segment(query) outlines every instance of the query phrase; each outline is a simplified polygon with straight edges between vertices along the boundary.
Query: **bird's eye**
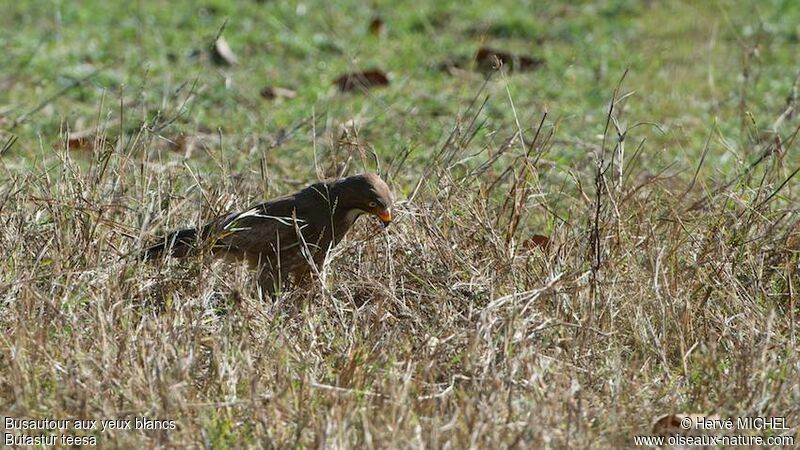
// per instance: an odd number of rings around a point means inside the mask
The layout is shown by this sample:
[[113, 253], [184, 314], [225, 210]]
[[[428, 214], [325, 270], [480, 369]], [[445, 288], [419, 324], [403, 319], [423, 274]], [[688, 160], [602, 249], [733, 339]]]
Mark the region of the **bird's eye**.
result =
[[376, 202], [369, 202], [368, 206], [371, 208], [375, 208], [377, 206]]

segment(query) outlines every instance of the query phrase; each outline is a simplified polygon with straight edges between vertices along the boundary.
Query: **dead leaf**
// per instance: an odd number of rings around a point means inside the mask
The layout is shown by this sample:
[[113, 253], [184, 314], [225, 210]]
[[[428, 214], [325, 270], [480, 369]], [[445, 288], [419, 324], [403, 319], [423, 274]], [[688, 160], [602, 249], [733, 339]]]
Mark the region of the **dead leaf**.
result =
[[681, 416], [674, 414], [668, 414], [657, 419], [653, 424], [651, 433], [662, 436], [675, 436], [683, 433], [686, 431], [681, 426]]
[[549, 250], [551, 243], [550, 239], [546, 236], [537, 234], [530, 237], [523, 242], [523, 247], [529, 250], [539, 249], [545, 252]]
[[483, 47], [478, 50], [475, 57], [476, 67], [478, 71], [486, 73], [506, 68], [509, 72], [515, 70], [521, 72], [534, 70], [541, 66], [544, 62], [542, 59], [523, 55], [518, 55], [487, 47]]
[[89, 151], [94, 149], [95, 145], [106, 138], [103, 136], [99, 136], [96, 134], [96, 130], [83, 130], [85, 131], [69, 132], [66, 141], [66, 146], [67, 150], [72, 150]]
[[341, 76], [334, 81], [334, 84], [336, 84], [341, 92], [348, 92], [356, 90], [364, 90], [375, 87], [385, 86], [389, 85], [389, 81], [386, 75], [382, 70], [375, 69], [365, 71], [349, 73]]
[[[675, 436], [680, 435], [684, 436], [706, 434], [712, 434], [721, 430], [717, 427], [698, 427], [698, 422], [709, 421], [719, 421], [721, 416], [708, 414], [710, 415], [691, 413], [677, 413], [675, 414], [669, 414], [659, 417], [653, 424], [651, 433], [663, 436]], [[707, 433], [708, 429], [713, 433]]]
[[172, 140], [168, 140], [169, 148], [174, 151], [183, 151], [186, 147], [187, 139], [185, 134], [181, 133], [176, 137]]
[[284, 98], [291, 99], [296, 97], [297, 93], [293, 90], [285, 88], [274, 86], [267, 86], [260, 91], [260, 94], [263, 98], [272, 100], [278, 98]]
[[220, 65], [230, 66], [238, 64], [238, 59], [233, 52], [226, 40], [221, 35], [214, 43], [211, 48], [211, 52], [212, 60], [215, 64]]
[[370, 22], [368, 30], [370, 34], [375, 35], [380, 35], [383, 30], [383, 21], [381, 17], [376, 15]]
[[172, 140], [168, 141], [170, 144], [170, 149], [178, 153], [183, 153], [185, 159], [190, 158], [197, 144], [197, 138], [192, 136], [188, 136], [182, 132], [176, 137]]

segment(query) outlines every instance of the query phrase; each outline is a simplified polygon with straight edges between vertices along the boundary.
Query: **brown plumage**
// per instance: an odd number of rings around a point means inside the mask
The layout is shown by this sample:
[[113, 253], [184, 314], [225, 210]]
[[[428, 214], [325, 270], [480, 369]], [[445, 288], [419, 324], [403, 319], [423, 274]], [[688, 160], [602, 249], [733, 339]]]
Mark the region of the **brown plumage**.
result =
[[192, 255], [202, 248], [208, 248], [213, 255], [232, 257], [248, 261], [250, 265], [259, 269], [259, 287], [271, 296], [284, 287], [290, 276], [297, 282], [302, 280], [309, 274], [312, 264], [320, 267], [330, 249], [339, 243], [360, 215], [371, 214], [379, 218], [385, 226], [391, 222], [393, 197], [386, 183], [376, 174], [364, 174], [319, 182], [297, 192], [262, 203], [242, 212], [234, 212], [217, 218], [201, 228], [179, 230], [164, 237], [160, 242], [144, 251], [143, 258], [150, 260], [165, 255], [180, 257]]

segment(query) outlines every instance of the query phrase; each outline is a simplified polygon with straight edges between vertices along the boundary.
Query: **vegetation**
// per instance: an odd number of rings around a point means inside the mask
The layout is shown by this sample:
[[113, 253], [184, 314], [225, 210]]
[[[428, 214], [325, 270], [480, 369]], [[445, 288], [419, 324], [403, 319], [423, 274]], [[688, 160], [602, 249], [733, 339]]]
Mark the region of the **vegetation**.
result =
[[[32, 0], [5, 5], [0, 25], [0, 241], [0, 414], [12, 418], [174, 420], [175, 429], [86, 431], [103, 448], [166, 447], [447, 447], [616, 448], [633, 446], [633, 436], [650, 434], [653, 421], [667, 413], [717, 414], [722, 417], [785, 416], [792, 435], [800, 422], [800, 358], [797, 335], [800, 238], [797, 135], [800, 125], [797, 109], [800, 2], [689, 2], [653, 0], [417, 2], [134, 1], [130, 2]], [[246, 267], [203, 259], [146, 264], [131, 256], [159, 234], [302, 187], [319, 178], [364, 171], [380, 171], [399, 197], [395, 223], [386, 230], [364, 218], [334, 253], [312, 288], [289, 291], [276, 302], [260, 298]], [[531, 71], [509, 63], [489, 72], [474, 56], [482, 46], [545, 61]], [[335, 82], [342, 74], [374, 69], [386, 73], [388, 85], [340, 92]]]

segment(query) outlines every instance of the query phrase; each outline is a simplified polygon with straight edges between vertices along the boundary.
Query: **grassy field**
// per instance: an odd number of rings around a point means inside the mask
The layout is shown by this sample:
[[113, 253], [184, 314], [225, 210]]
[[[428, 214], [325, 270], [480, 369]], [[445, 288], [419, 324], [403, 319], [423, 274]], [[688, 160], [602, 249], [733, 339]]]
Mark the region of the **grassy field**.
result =
[[[797, 335], [800, 238], [798, 171], [800, 3], [790, 0], [689, 2], [651, 0], [418, 2], [341, 0], [336, 2], [33, 0], [4, 5], [0, 19], [0, 279], [0, 415], [13, 418], [174, 420], [175, 429], [62, 431], [94, 438], [100, 448], [613, 448], [630, 447], [665, 413], [692, 413], [727, 417], [785, 416], [789, 430], [751, 431], [759, 435], [795, 435], [800, 421], [800, 358]], [[129, 256], [163, 233], [303, 187], [320, 177], [380, 171], [398, 197], [397, 222], [386, 230], [364, 218], [334, 253], [311, 288], [290, 291], [274, 302], [261, 299], [247, 268], [200, 258], [162, 265], [142, 263]], [[480, 71], [473, 57], [482, 46], [543, 60], [535, 70]], [[334, 84], [339, 75], [370, 69], [385, 71], [390, 85], [342, 94]], [[229, 44], [237, 62], [222, 61], [210, 50], [219, 35]], [[261, 95], [269, 87], [290, 89], [288, 98]]]

